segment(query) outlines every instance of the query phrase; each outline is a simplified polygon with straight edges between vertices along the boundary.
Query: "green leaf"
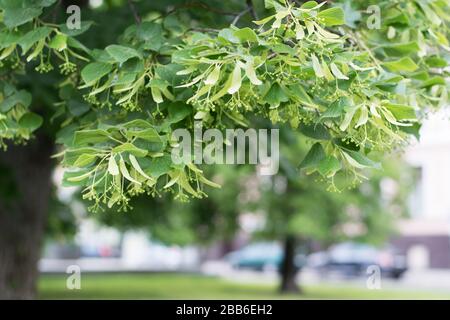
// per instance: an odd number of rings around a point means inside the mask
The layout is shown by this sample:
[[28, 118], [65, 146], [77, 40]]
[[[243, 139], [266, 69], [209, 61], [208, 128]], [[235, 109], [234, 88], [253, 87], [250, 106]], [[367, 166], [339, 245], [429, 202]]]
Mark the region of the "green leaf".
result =
[[90, 147], [83, 147], [81, 148], [69, 149], [65, 150], [64, 155], [64, 157], [62, 163], [66, 166], [74, 166], [76, 161], [81, 155], [85, 154], [90, 155], [94, 155], [98, 153], [99, 149], [94, 148]]
[[332, 156], [330, 156], [321, 160], [318, 167], [318, 170], [321, 175], [325, 177], [332, 177], [336, 172], [340, 170], [342, 166], [338, 159]]
[[60, 24], [59, 26], [59, 30], [65, 35], [73, 37], [81, 34], [89, 30], [93, 23], [93, 21], [81, 21], [80, 26], [80, 28], [72, 29], [70, 29], [68, 28], [66, 23]]
[[181, 102], [176, 102], [169, 104], [168, 108], [169, 118], [170, 123], [175, 123], [179, 122], [184, 119], [192, 113], [192, 107], [188, 105]]
[[161, 176], [162, 175], [166, 174], [170, 171], [172, 164], [171, 156], [169, 155], [164, 155], [164, 156], [152, 159], [153, 160], [148, 160], [146, 164], [143, 160], [147, 160], [147, 158], [142, 159], [140, 163], [140, 164], [144, 171], [145, 172], [149, 175], [155, 178], [157, 178]]
[[80, 146], [88, 144], [92, 144], [104, 142], [108, 141], [110, 139], [109, 134], [107, 131], [99, 129], [94, 129], [92, 130], [87, 130], [79, 131], [75, 132], [73, 141], [74, 145]]
[[335, 145], [343, 149], [355, 151], [359, 151], [360, 149], [360, 147], [355, 143], [351, 141], [345, 140], [338, 138], [334, 138], [333, 141]]
[[426, 88], [431, 87], [435, 85], [443, 85], [443, 87], [446, 83], [446, 82], [444, 78], [439, 76], [435, 76], [435, 77], [430, 78], [423, 82], [421, 86], [422, 88]]
[[342, 25], [345, 23], [344, 12], [342, 8], [336, 7], [327, 9], [321, 11], [317, 14], [317, 18], [326, 26], [329, 26]]
[[136, 119], [131, 121], [130, 121], [122, 125], [122, 127], [129, 129], [142, 129], [153, 128], [152, 124], [142, 119]]
[[19, 121], [19, 125], [23, 128], [25, 128], [31, 131], [35, 130], [41, 126], [43, 122], [43, 118], [39, 115], [35, 113], [30, 112], [25, 114], [21, 117]]
[[415, 137], [418, 141], [420, 138], [420, 134], [421, 124], [416, 122], [411, 126], [403, 126], [399, 127], [400, 130], [408, 134], [415, 136]]
[[16, 44], [20, 39], [22, 35], [21, 34], [17, 32], [11, 31], [2, 30], [1, 32], [0, 30], [0, 47], [1, 49], [9, 47]]
[[448, 64], [448, 62], [444, 59], [437, 56], [431, 56], [425, 58], [425, 62], [426, 62], [428, 66], [436, 68], [445, 68]]
[[119, 63], [123, 63], [128, 60], [135, 57], [140, 58], [141, 58], [141, 56], [136, 50], [132, 48], [119, 45], [111, 45], [105, 48], [108, 53], [115, 61]]
[[155, 87], [159, 89], [159, 90], [163, 90], [167, 88], [169, 85], [165, 80], [157, 79], [151, 79], [148, 85], [148, 86], [153, 87]]
[[383, 24], [393, 26], [399, 25], [403, 25], [407, 26], [411, 23], [408, 17], [405, 13], [401, 11], [396, 8], [392, 8], [388, 10], [387, 10], [386, 14], [383, 17]]
[[72, 48], [78, 49], [85, 52], [86, 53], [90, 55], [92, 53], [90, 49], [89, 49], [78, 40], [74, 38], [70, 37], [68, 37], [67, 40], [67, 45]]
[[301, 8], [304, 9], [310, 9], [308, 10], [316, 8], [319, 6], [319, 3], [316, 1], [307, 1], [301, 5]]
[[300, 127], [300, 132], [306, 136], [317, 140], [330, 140], [331, 136], [327, 129], [321, 124], [311, 124], [305, 125], [307, 124], [301, 124]]
[[406, 43], [394, 44], [386, 46], [383, 47], [383, 49], [388, 56], [399, 57], [401, 57], [409, 55], [417, 52], [421, 49], [420, 48], [417, 42], [417, 41], [413, 41]]
[[384, 105], [393, 115], [394, 115], [397, 120], [417, 120], [417, 116], [414, 108], [410, 106], [397, 104], [388, 103]]
[[7, 112], [12, 109], [15, 105], [20, 104], [26, 108], [31, 104], [32, 98], [31, 94], [24, 90], [21, 90], [16, 92], [12, 95], [8, 97], [0, 103], [0, 112], [4, 112], [3, 113]]
[[353, 105], [352, 101], [347, 97], [341, 97], [330, 105], [321, 117], [322, 119], [331, 118], [338, 118], [343, 115], [346, 108], [347, 107], [349, 107]]
[[96, 160], [97, 156], [92, 154], [83, 154], [79, 156], [74, 163], [74, 166], [79, 167], [83, 167], [87, 166], [92, 163]]
[[22, 54], [25, 54], [34, 44], [40, 40], [45, 38], [46, 37], [51, 33], [52, 29], [48, 27], [39, 27], [29, 32], [18, 41], [18, 43], [22, 49]]
[[277, 43], [270, 46], [270, 47], [273, 52], [283, 54], [288, 54], [294, 56], [296, 55], [296, 50], [291, 47], [288, 45], [281, 43]]
[[161, 25], [151, 22], [142, 22], [137, 28], [136, 34], [139, 39], [144, 42], [143, 48], [154, 51], [159, 51], [164, 43], [165, 39], [163, 35], [163, 30]]
[[90, 110], [90, 105], [85, 102], [80, 101], [72, 99], [70, 99], [67, 103], [67, 107], [69, 112], [73, 115], [77, 117], [78, 117], [84, 114]]
[[409, 57], [405, 57], [398, 60], [386, 62], [382, 64], [390, 71], [393, 72], [413, 72], [417, 70], [418, 69], [418, 65]]
[[113, 67], [112, 65], [108, 63], [98, 62], [93, 62], [84, 67], [82, 71], [81, 72], [81, 76], [83, 80], [86, 84], [93, 84], [93, 83], [101, 78], [106, 75], [109, 74]]
[[54, 49], [58, 51], [61, 51], [67, 48], [67, 36], [62, 34], [57, 34], [51, 41], [49, 44], [49, 47]]
[[255, 32], [251, 29], [247, 27], [235, 31], [234, 34], [234, 36], [240, 40], [242, 42], [258, 42], [258, 38]]
[[34, 7], [22, 8], [6, 8], [4, 11], [4, 16], [3, 21], [6, 26], [10, 29], [17, 27], [26, 23], [30, 21], [39, 16], [42, 12], [42, 8], [38, 7]]
[[271, 107], [275, 107], [279, 106], [282, 102], [286, 102], [289, 101], [289, 97], [287, 93], [284, 90], [278, 83], [274, 83], [269, 90], [265, 95], [263, 98], [265, 102], [267, 102]]
[[217, 38], [222, 40], [222, 42], [228, 43], [226, 42], [235, 43], [239, 43], [240, 41], [240, 39], [235, 35], [235, 31], [231, 29], [227, 28], [225, 28], [220, 31]]
[[160, 136], [157, 131], [153, 128], [149, 128], [147, 129], [136, 131], [127, 131], [126, 134], [127, 138], [131, 139], [136, 137], [139, 138], [152, 142], [161, 142], [162, 140]]
[[127, 152], [135, 156], [140, 157], [145, 157], [148, 153], [148, 151], [137, 147], [134, 145], [130, 143], [125, 143], [123, 144], [118, 146], [112, 149], [112, 150], [114, 153], [118, 153]]
[[381, 169], [381, 165], [380, 164], [373, 161], [364, 155], [360, 152], [345, 149], [345, 151], [343, 148], [343, 153], [345, 157], [349, 162], [352, 166], [362, 169], [362, 168], [373, 167], [371, 168]]
[[264, 0], [264, 5], [266, 9], [269, 9], [274, 8], [275, 4], [274, 4], [276, 0]]
[[323, 148], [321, 144], [319, 143], [315, 143], [311, 148], [299, 166], [300, 169], [316, 169], [319, 164], [326, 156]]
[[92, 171], [83, 170], [74, 172], [66, 171], [64, 173], [62, 185], [65, 187], [71, 187], [82, 186], [85, 184], [85, 180], [90, 176], [91, 172]]
[[310, 107], [316, 107], [318, 106], [314, 103], [309, 95], [301, 84], [295, 84], [291, 86], [290, 86], [288, 91], [289, 97], [293, 100]]

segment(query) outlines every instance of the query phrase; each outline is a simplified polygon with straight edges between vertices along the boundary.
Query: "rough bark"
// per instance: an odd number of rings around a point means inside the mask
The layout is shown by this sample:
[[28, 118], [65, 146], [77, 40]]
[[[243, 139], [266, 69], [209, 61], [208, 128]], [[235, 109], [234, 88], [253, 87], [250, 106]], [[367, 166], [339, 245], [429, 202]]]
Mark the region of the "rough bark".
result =
[[37, 265], [41, 252], [41, 248], [47, 216], [48, 205], [51, 188], [51, 180], [52, 164], [51, 155], [54, 150], [53, 142], [43, 135], [39, 135], [25, 146], [18, 146], [10, 145], [7, 151], [0, 151], [0, 299], [32, 299], [36, 292], [36, 282], [38, 274]]
[[280, 271], [281, 275], [281, 280], [280, 293], [300, 293], [300, 288], [297, 284], [296, 277], [298, 269], [295, 265], [295, 255], [297, 242], [295, 236], [287, 235], [284, 241], [284, 256]]

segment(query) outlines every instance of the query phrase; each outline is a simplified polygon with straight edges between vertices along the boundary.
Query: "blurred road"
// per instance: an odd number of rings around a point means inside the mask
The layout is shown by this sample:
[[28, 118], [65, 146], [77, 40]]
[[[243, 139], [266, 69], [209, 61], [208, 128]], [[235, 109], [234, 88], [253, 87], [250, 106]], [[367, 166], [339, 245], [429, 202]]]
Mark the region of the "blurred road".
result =
[[[450, 292], [450, 269], [442, 270], [436, 269], [432, 269], [417, 271], [407, 271], [402, 278], [398, 280], [387, 278], [381, 278], [381, 289], [418, 290]], [[278, 283], [278, 273], [274, 270], [270, 270], [262, 272], [247, 270], [238, 270], [231, 268], [228, 264], [221, 261], [211, 261], [202, 265], [201, 271], [207, 274], [219, 276], [230, 281], [245, 283]], [[305, 267], [298, 276], [299, 283], [315, 285], [319, 284], [350, 285], [357, 287], [367, 288], [367, 277], [347, 278], [337, 275], [332, 275], [324, 276], [313, 270]]]

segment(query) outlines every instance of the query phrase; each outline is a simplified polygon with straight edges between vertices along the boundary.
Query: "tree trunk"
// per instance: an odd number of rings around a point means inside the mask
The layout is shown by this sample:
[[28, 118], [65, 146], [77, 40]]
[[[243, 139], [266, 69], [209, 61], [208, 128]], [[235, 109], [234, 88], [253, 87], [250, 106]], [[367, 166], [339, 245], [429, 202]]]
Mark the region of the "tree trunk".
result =
[[38, 135], [25, 146], [8, 145], [8, 151], [0, 151], [0, 299], [32, 299], [36, 292], [36, 282], [38, 274], [37, 264], [41, 253], [41, 248], [47, 217], [48, 204], [51, 190], [51, 176], [53, 164], [51, 158], [54, 148], [53, 142], [43, 135]]
[[280, 271], [281, 275], [281, 280], [280, 293], [300, 293], [300, 289], [296, 282], [297, 268], [295, 265], [295, 258], [296, 246], [297, 242], [295, 237], [291, 235], [287, 235], [285, 239], [284, 244], [284, 256]]

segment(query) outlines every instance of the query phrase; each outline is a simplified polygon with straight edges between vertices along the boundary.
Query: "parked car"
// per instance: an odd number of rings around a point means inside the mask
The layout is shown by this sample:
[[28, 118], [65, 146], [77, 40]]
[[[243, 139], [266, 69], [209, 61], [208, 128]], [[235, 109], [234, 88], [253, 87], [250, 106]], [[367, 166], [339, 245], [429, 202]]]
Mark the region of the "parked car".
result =
[[[283, 249], [281, 245], [275, 242], [259, 242], [257, 243], [249, 244], [241, 249], [230, 253], [225, 256], [225, 260], [229, 262], [233, 268], [246, 269], [250, 269], [259, 271], [274, 270], [279, 270], [283, 260]], [[298, 269], [304, 264], [304, 256], [298, 253], [295, 258], [295, 264]]]
[[406, 257], [397, 253], [394, 247], [387, 247], [382, 249], [378, 249], [372, 246], [365, 244], [347, 242], [332, 246], [329, 250], [315, 253], [308, 256], [307, 261], [307, 266], [319, 271], [324, 274], [336, 274], [350, 277], [366, 275], [368, 267], [374, 265], [379, 267], [382, 275], [388, 277], [399, 279], [407, 269], [406, 264]]

